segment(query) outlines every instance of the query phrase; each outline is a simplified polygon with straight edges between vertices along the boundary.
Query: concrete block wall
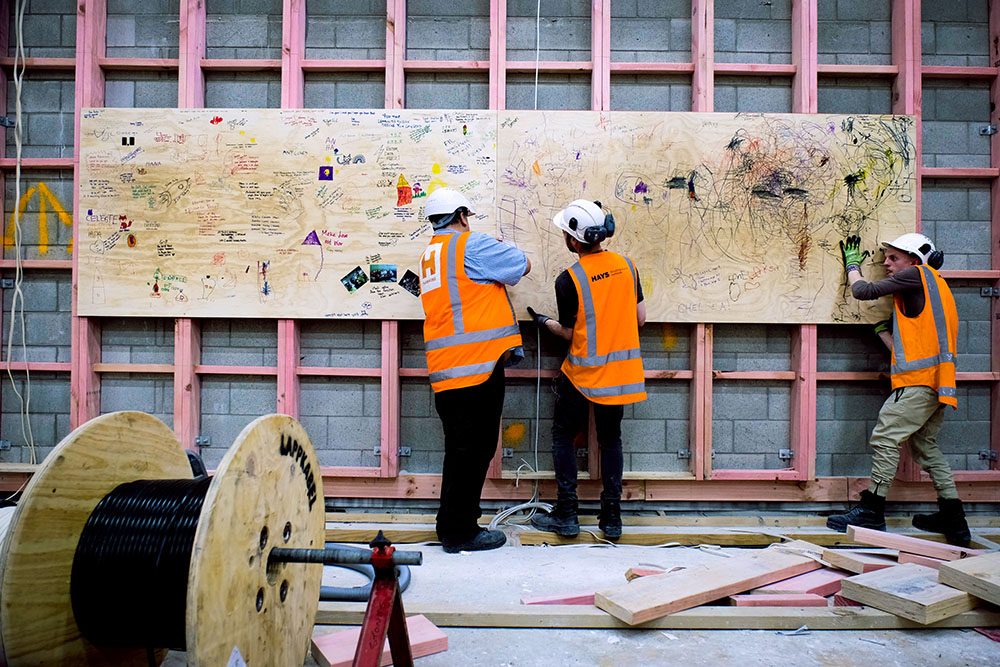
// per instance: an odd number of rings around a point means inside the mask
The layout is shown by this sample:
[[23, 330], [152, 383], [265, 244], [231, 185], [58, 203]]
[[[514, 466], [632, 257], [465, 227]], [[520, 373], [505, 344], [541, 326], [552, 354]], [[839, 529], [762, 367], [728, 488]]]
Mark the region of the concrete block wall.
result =
[[791, 79], [787, 77], [765, 77], [715, 76], [714, 106], [715, 112], [759, 112], [788, 113], [792, 111], [792, 94]]
[[[585, 110], [591, 108], [591, 74], [573, 74], [539, 73], [538, 78], [537, 109], [568, 110]], [[506, 109], [535, 109], [535, 75], [531, 73], [508, 73], [506, 81]]]
[[659, 2], [649, 2], [642, 0], [611, 0], [611, 60], [619, 62], [691, 62], [691, 4], [689, 0], [670, 0]]
[[991, 201], [989, 185], [984, 181], [968, 181], [948, 179], [923, 179], [922, 232], [932, 239], [945, 254], [945, 269], [990, 269], [990, 211]]
[[[6, 360], [7, 341], [13, 324], [13, 343], [10, 350], [10, 360], [17, 361], [48, 362], [70, 362], [71, 301], [72, 287], [71, 276], [66, 273], [44, 270], [32, 270], [24, 274], [21, 287], [22, 296], [18, 301], [18, 318], [12, 318], [10, 309], [14, 298], [14, 289], [3, 290], [3, 326], [4, 360]], [[6, 278], [14, 278], [14, 272], [6, 269], [1, 275]], [[23, 309], [23, 329], [20, 313]]]
[[[76, 38], [76, 3], [72, 0], [30, 0], [27, 4], [22, 23], [22, 40], [25, 57], [74, 57]], [[11, 7], [8, 30], [9, 42], [7, 55], [14, 58], [17, 40], [14, 3], [10, 2]]]
[[[276, 379], [272, 376], [220, 375], [202, 375], [201, 390], [201, 412], [200, 435], [211, 437], [211, 444], [201, 447], [201, 455], [208, 468], [216, 467], [244, 427], [259, 416], [274, 413], [276, 409]], [[182, 443], [189, 447], [194, 443]]]
[[786, 325], [766, 324], [742, 324], [736, 325], [718, 324], [713, 326], [713, 370], [728, 371], [782, 371], [790, 369], [790, 349], [792, 328]]
[[871, 473], [871, 450], [868, 443], [871, 432], [875, 425], [878, 411], [890, 391], [887, 383], [873, 382], [819, 382], [817, 390], [816, 476], [848, 476], [865, 477]]
[[[71, 215], [73, 204], [73, 175], [71, 170], [22, 170], [20, 185], [20, 198], [28, 197], [23, 214], [18, 217], [21, 234], [20, 241], [23, 259], [70, 260], [72, 252], [72, 227], [63, 222], [55, 210], [56, 204]], [[5, 174], [4, 191], [4, 204], [5, 218], [2, 222], [7, 251], [13, 258], [14, 232], [12, 225], [12, 213], [18, 207], [17, 184], [14, 172]], [[41, 244], [41, 226], [44, 222], [47, 235], [47, 244]], [[44, 219], [40, 212], [44, 198], [45, 212]]]
[[891, 65], [891, 0], [826, 0], [817, 3], [818, 17], [818, 62], [822, 64], [875, 65]]
[[714, 7], [715, 26], [714, 31], [715, 62], [791, 63], [791, 0], [771, 0], [767, 2], [740, 0], [715, 0]]
[[404, 88], [405, 107], [412, 109], [487, 109], [489, 105], [489, 78], [487, 73], [474, 72], [469, 74], [457, 73], [414, 73], [407, 76]]
[[836, 114], [849, 113], [890, 114], [892, 109], [892, 81], [887, 79], [856, 77], [820, 77], [818, 81], [817, 98], [817, 112], [822, 113], [831, 113]]
[[407, 5], [406, 38], [406, 58], [413, 60], [489, 60], [490, 36], [490, 0], [468, 0], [461, 2], [446, 0], [410, 0]]
[[[0, 418], [0, 439], [12, 442], [12, 449], [0, 451], [0, 463], [31, 463], [30, 449], [26, 443], [33, 441], [36, 461], [41, 462], [61, 439], [70, 432], [70, 382], [69, 373], [35, 372], [30, 373], [30, 392], [23, 372], [15, 372], [13, 385], [5, 372], [0, 379], [0, 400], [2, 407]], [[27, 419], [22, 419], [22, 403], [17, 394], [27, 400]]]
[[610, 101], [612, 110], [629, 111], [690, 111], [692, 104], [692, 87], [690, 77], [654, 74], [650, 75], [631, 74], [611, 75]]
[[790, 383], [766, 381], [733, 381], [717, 380], [712, 382], [712, 466], [718, 469], [773, 469], [787, 467], [787, 463], [778, 458], [779, 449], [789, 449], [789, 423]]
[[300, 324], [300, 362], [301, 366], [381, 368], [381, 323], [376, 321], [351, 321], [305, 320]]
[[374, 449], [380, 445], [381, 386], [377, 378], [347, 378], [305, 377], [300, 380], [300, 420], [312, 440], [321, 464], [328, 466], [379, 466], [380, 460]]
[[257, 108], [279, 108], [281, 104], [281, 88], [280, 75], [276, 72], [205, 72], [205, 107], [210, 108], [214, 107]]
[[304, 108], [378, 108], [385, 103], [385, 75], [365, 72], [342, 72], [340, 73], [306, 73], [304, 79]]
[[180, 0], [144, 0], [138, 3], [131, 0], [107, 0], [106, 57], [161, 58], [178, 58], [179, 48], [179, 26]]
[[174, 364], [174, 320], [165, 318], [109, 318], [101, 320], [101, 363], [158, 364]]
[[[105, 106], [110, 107], [135, 108], [160, 108], [177, 106], [178, 84], [176, 72], [144, 72], [110, 71], [106, 73], [105, 96]], [[225, 106], [239, 106], [234, 104]]]
[[260, 366], [275, 366], [277, 362], [277, 320], [200, 319], [201, 327], [201, 363], [205, 365]]
[[[73, 72], [27, 72], [23, 75], [21, 96], [22, 158], [60, 158], [73, 156], [75, 98]], [[13, 77], [9, 76], [7, 86], [7, 107], [5, 115], [14, 121], [16, 114], [16, 89]], [[6, 153], [10, 158], [15, 155], [15, 132], [9, 129], [6, 133]]]
[[990, 66], [988, 16], [988, 0], [938, 0], [921, 2], [921, 30], [922, 64], [927, 65]]
[[980, 129], [990, 124], [990, 84], [985, 81], [928, 80], [922, 84], [922, 157], [924, 166], [939, 167], [990, 167], [990, 136], [980, 135]]
[[538, 59], [542, 61], [591, 61], [591, 3], [587, 0], [547, 0], [542, 3], [540, 20], [536, 21], [538, 3], [534, 0], [507, 0], [507, 61], [534, 61], [536, 57], [536, 35], [538, 44]]
[[310, 0], [307, 7], [307, 18], [305, 48], [305, 58], [313, 59], [384, 59], [386, 51], [385, 45], [386, 25], [386, 0]]
[[173, 400], [174, 392], [172, 375], [133, 373], [104, 373], [101, 378], [101, 395], [100, 408], [102, 414], [118, 411], [131, 410], [146, 412], [156, 417], [172, 428], [174, 411]]
[[223, 59], [238, 58], [261, 59], [280, 59], [282, 44], [282, 0], [206, 0], [206, 57]]

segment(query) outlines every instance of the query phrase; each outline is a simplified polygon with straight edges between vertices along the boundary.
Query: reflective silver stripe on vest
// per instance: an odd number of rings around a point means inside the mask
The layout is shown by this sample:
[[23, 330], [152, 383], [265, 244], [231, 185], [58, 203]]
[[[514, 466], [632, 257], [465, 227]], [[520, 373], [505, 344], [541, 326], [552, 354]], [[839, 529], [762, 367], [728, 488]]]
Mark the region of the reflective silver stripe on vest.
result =
[[[934, 322], [939, 346], [939, 354], [921, 359], [907, 361], [904, 347], [902, 341], [898, 324], [894, 320], [893, 351], [897, 362], [891, 366], [891, 374], [897, 374], [905, 372], [926, 369], [941, 364], [956, 362], [956, 355], [949, 351], [947, 323], [940, 292], [936, 278], [931, 270], [921, 264], [916, 267], [923, 272], [926, 298], [925, 308], [930, 307]], [[893, 319], [896, 320], [896, 312], [894, 308]]]
[[637, 348], [632, 349], [612, 352], [606, 355], [598, 355], [591, 357], [579, 357], [572, 355], [568, 355], [568, 359], [571, 364], [578, 366], [589, 367], [600, 366], [610, 362], [637, 359], [641, 359], [641, 350]]
[[584, 311], [584, 316], [587, 332], [587, 358], [592, 358], [597, 355], [596, 334], [596, 318], [592, 295], [589, 285], [589, 278], [586, 273], [581, 264], [577, 261], [570, 269], [576, 277], [581, 291], [581, 299]]
[[617, 396], [641, 393], [645, 391], [644, 386], [644, 382], [616, 386], [595, 388], [590, 388], [574, 385], [584, 396], [591, 397], [602, 397]]
[[634, 291], [636, 298], [638, 298], [638, 280], [636, 270], [631, 259], [628, 256], [622, 255], [629, 267], [632, 274]]
[[429, 373], [429, 379], [432, 384], [446, 380], [467, 377], [487, 373], [491, 373], [498, 362], [498, 359], [486, 362], [458, 367], [451, 368], [440, 371]]
[[956, 388], [948, 386], [942, 386], [938, 388], [938, 392], [939, 396], [953, 397], [957, 396]]
[[456, 334], [426, 341], [425, 348], [428, 351], [440, 349], [453, 346], [471, 343], [479, 343], [520, 334], [520, 329], [515, 324], [481, 331]]
[[458, 285], [457, 268], [457, 248], [461, 234], [455, 236], [449, 241], [447, 256], [448, 288], [449, 298], [451, 306], [454, 330], [456, 334], [460, 334], [464, 332], [464, 325], [462, 307]]

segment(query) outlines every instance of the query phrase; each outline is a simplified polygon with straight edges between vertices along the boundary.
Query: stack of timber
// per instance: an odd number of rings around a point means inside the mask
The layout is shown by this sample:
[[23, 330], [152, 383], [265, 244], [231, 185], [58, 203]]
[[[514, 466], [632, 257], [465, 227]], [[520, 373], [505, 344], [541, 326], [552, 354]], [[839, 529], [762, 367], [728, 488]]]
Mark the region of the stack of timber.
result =
[[941, 561], [936, 569], [916, 562], [902, 562], [892, 567], [875, 570], [845, 579], [842, 584], [841, 594], [843, 598], [867, 605], [925, 625], [935, 623], [974, 609], [988, 603], [1000, 604], [1000, 552], [990, 553], [862, 528], [848, 527], [848, 537], [860, 543], [900, 549], [900, 556], [907, 554]]

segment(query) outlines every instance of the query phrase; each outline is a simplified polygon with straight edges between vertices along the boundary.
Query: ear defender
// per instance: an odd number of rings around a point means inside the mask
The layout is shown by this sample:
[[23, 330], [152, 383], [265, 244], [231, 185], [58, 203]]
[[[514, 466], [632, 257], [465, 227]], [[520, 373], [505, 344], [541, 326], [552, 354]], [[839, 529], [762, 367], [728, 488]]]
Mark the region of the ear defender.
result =
[[933, 250], [928, 256], [927, 264], [931, 267], [935, 269], [940, 269], [944, 262], [944, 253], [939, 250]]

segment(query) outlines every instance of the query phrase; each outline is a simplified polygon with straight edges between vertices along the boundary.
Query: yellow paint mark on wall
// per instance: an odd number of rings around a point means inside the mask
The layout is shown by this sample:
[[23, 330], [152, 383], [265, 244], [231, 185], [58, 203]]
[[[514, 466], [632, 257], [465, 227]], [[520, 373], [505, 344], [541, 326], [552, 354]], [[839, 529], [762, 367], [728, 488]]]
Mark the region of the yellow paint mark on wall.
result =
[[440, 174], [441, 172], [441, 168], [439, 164], [435, 162], [432, 166], [432, 173], [436, 174]]
[[[57, 214], [62, 223], [69, 227], [73, 225], [72, 215], [65, 208], [44, 182], [39, 182], [37, 186], [29, 189], [19, 200], [16, 213], [17, 219], [22, 221], [28, 204], [31, 198], [37, 190], [39, 197], [38, 224], [39, 232], [38, 250], [40, 254], [47, 254], [49, 241], [48, 232], [48, 206]], [[4, 247], [9, 248], [14, 246], [15, 220], [15, 212], [12, 211], [3, 241]], [[72, 255], [73, 249], [73, 239], [71, 238], [67, 247], [67, 253]]]
[[532, 168], [533, 172], [537, 175], [540, 175], [541, 172], [540, 167], [537, 160], [533, 163]]
[[663, 323], [661, 330], [661, 340], [664, 350], [670, 350], [674, 348], [677, 342], [677, 336], [674, 327], [669, 323]]
[[514, 422], [504, 428], [502, 437], [505, 444], [513, 445], [522, 442], [525, 436], [526, 428], [524, 422]]

